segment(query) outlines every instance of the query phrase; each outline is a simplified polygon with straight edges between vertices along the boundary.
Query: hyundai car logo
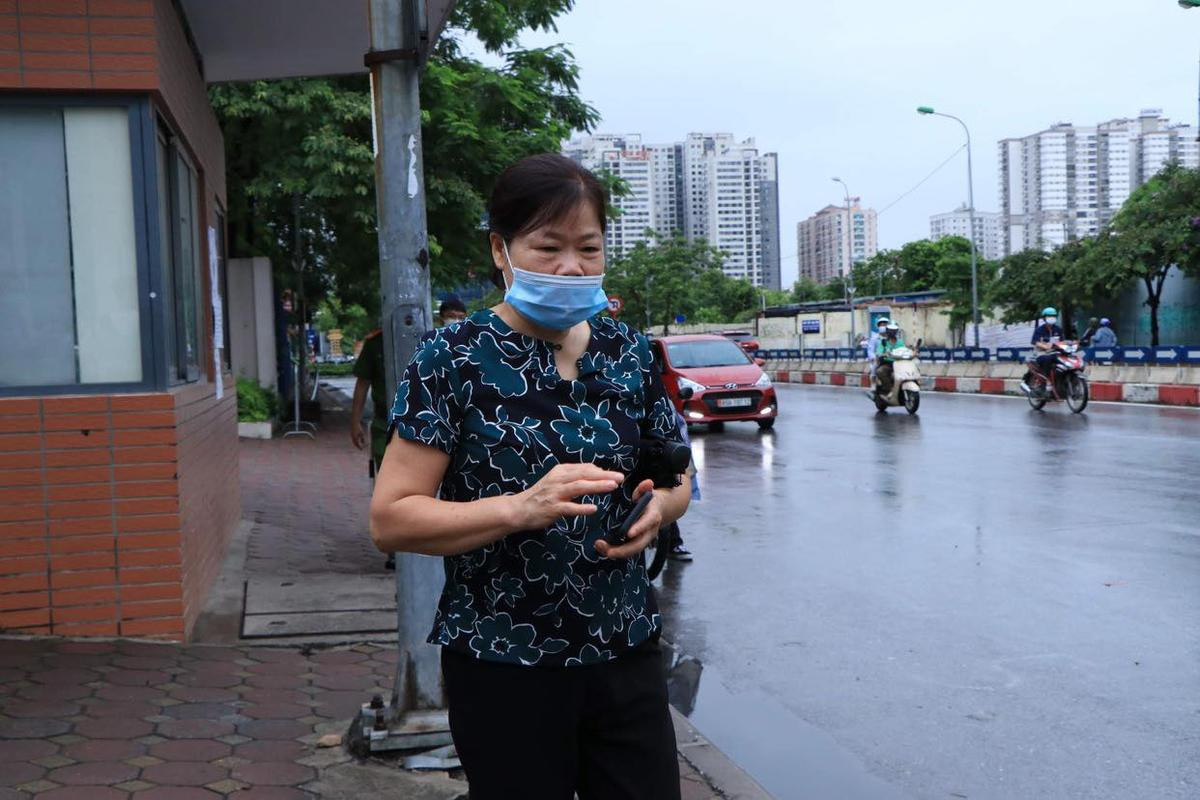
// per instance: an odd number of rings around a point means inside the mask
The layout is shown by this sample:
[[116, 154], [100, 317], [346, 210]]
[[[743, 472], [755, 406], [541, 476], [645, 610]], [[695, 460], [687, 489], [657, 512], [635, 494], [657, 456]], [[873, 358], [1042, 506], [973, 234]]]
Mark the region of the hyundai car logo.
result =
[[729, 389], [733, 389], [737, 388], [738, 384], [735, 382], [731, 383], [728, 383], [724, 384], [724, 388]]

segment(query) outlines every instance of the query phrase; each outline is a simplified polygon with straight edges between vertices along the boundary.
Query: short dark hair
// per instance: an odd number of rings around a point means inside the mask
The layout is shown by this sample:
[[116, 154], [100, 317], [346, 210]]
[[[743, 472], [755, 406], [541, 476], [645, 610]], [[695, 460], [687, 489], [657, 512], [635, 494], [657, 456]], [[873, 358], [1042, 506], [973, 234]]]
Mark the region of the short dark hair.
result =
[[456, 297], [449, 297], [442, 301], [439, 310], [439, 314], [443, 315], [448, 312], [457, 312], [466, 313], [467, 309], [462, 300]]
[[[526, 157], [506, 168], [496, 181], [488, 207], [489, 231], [498, 235], [507, 243], [517, 236], [562, 218], [585, 202], [595, 210], [602, 233], [606, 230], [607, 190], [594, 174], [565, 156], [548, 153]], [[493, 282], [503, 288], [501, 270], [495, 269], [492, 276]]]

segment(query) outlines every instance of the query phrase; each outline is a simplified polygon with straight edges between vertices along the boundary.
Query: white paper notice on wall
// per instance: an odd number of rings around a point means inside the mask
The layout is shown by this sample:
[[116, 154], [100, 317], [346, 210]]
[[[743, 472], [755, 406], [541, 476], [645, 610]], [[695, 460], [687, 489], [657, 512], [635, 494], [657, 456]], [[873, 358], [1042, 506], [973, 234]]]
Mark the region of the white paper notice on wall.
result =
[[223, 395], [223, 377], [221, 367], [221, 351], [224, 347], [223, 334], [223, 306], [221, 297], [219, 275], [219, 258], [217, 229], [210, 226], [208, 230], [208, 244], [211, 299], [213, 319], [213, 339], [214, 371], [217, 399], [221, 399]]

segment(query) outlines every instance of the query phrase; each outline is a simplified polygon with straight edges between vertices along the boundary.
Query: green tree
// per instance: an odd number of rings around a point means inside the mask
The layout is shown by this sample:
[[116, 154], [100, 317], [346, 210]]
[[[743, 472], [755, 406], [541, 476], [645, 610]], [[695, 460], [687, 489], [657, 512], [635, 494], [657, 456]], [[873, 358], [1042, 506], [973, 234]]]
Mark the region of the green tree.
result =
[[[696, 320], [702, 308], [704, 318], [724, 316], [730, 304], [737, 303], [737, 296], [721, 282], [727, 279], [720, 269], [723, 259], [721, 252], [704, 242], [689, 242], [680, 236], [672, 236], [639, 243], [623, 255], [608, 264], [605, 279], [606, 290], [621, 297], [625, 305], [624, 318], [635, 326], [660, 324], [668, 328], [679, 313]], [[757, 291], [751, 286], [751, 295]]]
[[[315, 301], [330, 292], [377, 315], [379, 290], [370, 94], [366, 76], [302, 79], [213, 86], [209, 92], [226, 140], [231, 254], [269, 256], [282, 285], [295, 285], [294, 262], [305, 267], [302, 297]], [[435, 287], [450, 288], [487, 275], [491, 265], [481, 228], [487, 196], [500, 170], [527, 154], [554, 151], [573, 130], [589, 130], [599, 117], [578, 95], [578, 71], [571, 53], [563, 47], [521, 48], [518, 36], [528, 29], [553, 30], [555, 19], [572, 8], [574, 0], [460, 0], [422, 76], [422, 119], [432, 279]], [[489, 65], [464, 53], [461, 42], [473, 35], [499, 64]]]
[[[933, 286], [945, 292], [944, 299], [950, 303], [950, 309], [945, 312], [950, 318], [951, 327], [961, 332], [972, 319], [971, 245], [967, 239], [960, 237], [946, 237], [930, 244], [935, 254]], [[976, 267], [980, 318], [989, 312], [989, 289], [997, 270], [996, 262], [978, 258]]]
[[819, 294], [817, 299], [821, 300], [830, 301], [844, 300], [847, 296], [846, 285], [845, 279], [840, 275], [834, 277], [828, 282], [820, 286]]
[[1134, 281], [1140, 282], [1145, 291], [1144, 303], [1150, 311], [1151, 345], [1159, 345], [1158, 314], [1163, 286], [1170, 269], [1175, 268], [1185, 275], [1200, 276], [1200, 170], [1182, 168], [1178, 163], [1171, 163], [1152, 179], [1135, 190], [1099, 238], [1088, 262], [1098, 284], [1109, 291], [1116, 291]]
[[791, 302], [796, 303], [801, 303], [813, 301], [820, 298], [821, 288], [813, 279], [806, 276], [800, 278], [794, 285], [791, 294]]
[[1104, 293], [1102, 260], [1110, 257], [1095, 238], [1072, 240], [1051, 253], [1038, 250], [1027, 250], [1008, 256], [1000, 262], [999, 274], [988, 291], [988, 304], [1000, 307], [1002, 320], [1008, 324], [1036, 319], [1047, 305], [1057, 308], [1065, 331], [1073, 336], [1071, 328], [1078, 312], [1092, 305]]

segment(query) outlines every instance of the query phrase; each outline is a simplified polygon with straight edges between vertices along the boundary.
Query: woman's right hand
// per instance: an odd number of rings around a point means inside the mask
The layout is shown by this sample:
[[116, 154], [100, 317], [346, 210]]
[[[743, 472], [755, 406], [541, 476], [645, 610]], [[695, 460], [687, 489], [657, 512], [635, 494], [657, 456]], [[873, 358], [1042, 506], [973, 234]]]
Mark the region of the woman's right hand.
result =
[[559, 464], [553, 468], [535, 484], [525, 491], [512, 496], [513, 512], [512, 525], [515, 531], [545, 529], [562, 517], [591, 515], [597, 512], [597, 505], [575, 502], [578, 497], [593, 494], [603, 494], [616, 490], [624, 480], [624, 475], [618, 472], [604, 470], [593, 464]]

